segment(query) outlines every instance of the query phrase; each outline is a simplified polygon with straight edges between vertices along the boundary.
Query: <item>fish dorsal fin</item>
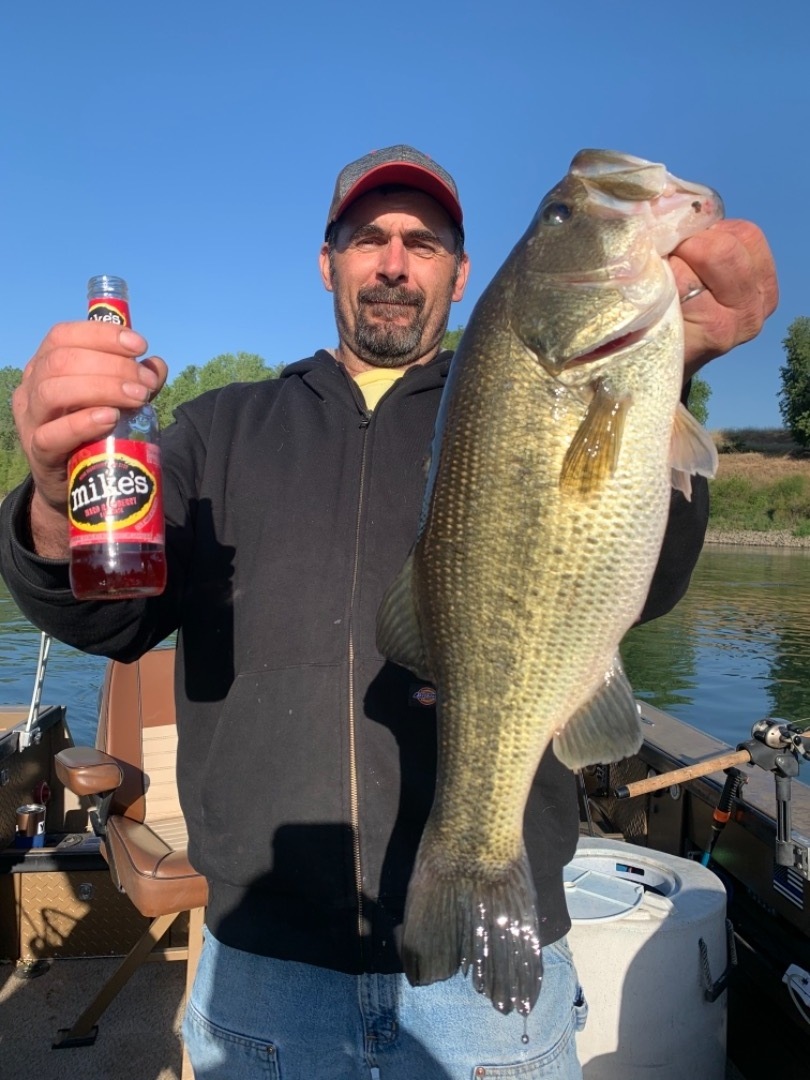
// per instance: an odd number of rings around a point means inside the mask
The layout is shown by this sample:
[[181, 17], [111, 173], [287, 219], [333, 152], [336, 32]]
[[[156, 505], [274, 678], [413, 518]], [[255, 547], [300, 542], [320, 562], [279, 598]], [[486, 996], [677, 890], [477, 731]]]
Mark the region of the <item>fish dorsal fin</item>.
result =
[[670, 449], [671, 481], [672, 487], [682, 492], [687, 500], [691, 500], [691, 475], [696, 474], [709, 477], [715, 476], [718, 466], [718, 454], [712, 438], [683, 404], [679, 403], [674, 417]]
[[383, 597], [377, 616], [377, 646], [381, 653], [395, 663], [407, 668], [420, 678], [429, 681], [434, 681], [428, 661], [415, 604], [413, 586], [413, 552], [411, 552], [401, 570]]
[[643, 742], [638, 706], [617, 654], [597, 693], [571, 717], [565, 727], [553, 737], [554, 752], [560, 761], [571, 769], [577, 769], [593, 764], [614, 762], [635, 754]]
[[560, 476], [560, 486], [563, 491], [584, 495], [599, 490], [614, 473], [618, 462], [627, 411], [631, 402], [629, 396], [618, 396], [611, 391], [605, 380], [599, 380], [585, 416], [576, 433], [565, 455]]

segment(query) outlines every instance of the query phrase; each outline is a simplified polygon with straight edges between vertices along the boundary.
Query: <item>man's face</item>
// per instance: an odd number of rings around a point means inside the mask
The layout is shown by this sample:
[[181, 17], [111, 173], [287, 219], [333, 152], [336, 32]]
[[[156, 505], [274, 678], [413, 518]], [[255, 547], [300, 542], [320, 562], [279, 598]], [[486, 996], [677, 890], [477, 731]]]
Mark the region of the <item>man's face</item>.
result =
[[455, 256], [455, 237], [447, 214], [432, 198], [415, 190], [397, 190], [387, 193], [372, 191], [352, 204], [338, 222], [333, 248], [323, 245], [319, 262], [325, 287], [333, 292], [341, 355], [350, 369], [361, 370], [367, 367], [400, 367], [432, 358], [439, 347], [446, 328], [451, 303], [462, 298], [468, 274], [467, 255]]

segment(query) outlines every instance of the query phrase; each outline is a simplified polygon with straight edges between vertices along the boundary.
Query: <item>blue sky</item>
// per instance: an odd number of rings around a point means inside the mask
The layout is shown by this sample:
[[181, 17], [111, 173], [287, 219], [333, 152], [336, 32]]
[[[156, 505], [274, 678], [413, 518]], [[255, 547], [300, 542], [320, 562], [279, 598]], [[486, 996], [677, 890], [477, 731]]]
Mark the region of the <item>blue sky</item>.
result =
[[170, 376], [223, 352], [257, 352], [270, 364], [292, 361], [336, 342], [330, 297], [319, 283], [317, 255], [335, 176], [343, 164], [374, 148], [408, 141], [432, 155], [454, 174], [461, 191], [473, 270], [468, 294], [451, 315], [451, 327], [465, 323], [475, 301], [578, 148], [606, 146], [665, 162], [674, 173], [718, 188], [730, 216], [751, 218], [765, 229], [780, 268], [781, 304], [760, 338], [709, 366], [709, 427], [778, 426], [779, 370], [787, 327], [798, 315], [810, 315], [807, 269], [810, 156], [810, 6], [805, 1], [687, 0], [672, 4], [500, 0], [494, 4], [412, 0], [400, 4], [302, 2], [292, 5], [245, 0], [222, 3], [143, 0], [126, 6], [43, 1], [4, 5], [0, 20], [0, 196], [3, 258], [0, 264], [0, 365], [23, 366], [52, 322], [84, 316], [86, 278], [101, 272], [123, 275], [130, 283], [134, 324], [170, 365]]

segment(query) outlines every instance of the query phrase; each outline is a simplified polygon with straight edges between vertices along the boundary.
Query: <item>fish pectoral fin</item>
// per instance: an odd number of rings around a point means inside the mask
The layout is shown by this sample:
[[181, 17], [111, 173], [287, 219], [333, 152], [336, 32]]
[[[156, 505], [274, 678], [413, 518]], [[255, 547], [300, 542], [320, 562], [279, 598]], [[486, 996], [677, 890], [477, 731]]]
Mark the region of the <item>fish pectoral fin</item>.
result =
[[566, 453], [563, 463], [559, 483], [562, 490], [569, 493], [585, 495], [600, 489], [608, 478], [614, 474], [617, 466], [627, 412], [632, 400], [628, 395], [617, 395], [610, 388], [605, 380], [599, 380], [585, 416], [576, 433]]
[[680, 402], [674, 416], [670, 450], [671, 480], [672, 487], [682, 492], [687, 499], [691, 501], [691, 475], [696, 474], [711, 477], [715, 476], [718, 466], [718, 455], [714, 442], [709, 434]]
[[599, 763], [611, 763], [630, 756], [637, 752], [642, 742], [642, 732], [638, 707], [631, 687], [622, 668], [620, 658], [616, 656], [597, 693], [575, 713], [565, 726], [553, 739], [554, 752], [560, 761], [572, 770]]
[[431, 673], [418, 618], [413, 589], [413, 552], [411, 552], [401, 570], [387, 591], [378, 610], [376, 632], [377, 646], [381, 653], [395, 663], [407, 668], [420, 678], [435, 682]]

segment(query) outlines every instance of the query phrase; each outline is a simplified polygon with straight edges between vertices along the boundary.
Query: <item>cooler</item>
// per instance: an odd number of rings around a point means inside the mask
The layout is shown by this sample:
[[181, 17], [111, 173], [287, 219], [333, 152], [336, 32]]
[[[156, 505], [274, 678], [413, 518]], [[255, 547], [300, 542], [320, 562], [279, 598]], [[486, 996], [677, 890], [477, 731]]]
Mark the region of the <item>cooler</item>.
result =
[[724, 1080], [726, 1064], [727, 993], [717, 985], [729, 967], [726, 892], [718, 877], [698, 863], [621, 842], [582, 837], [574, 859], [565, 870], [566, 895], [573, 925], [568, 938], [589, 1008], [587, 1023], [576, 1039], [585, 1080], [685, 1080]]

